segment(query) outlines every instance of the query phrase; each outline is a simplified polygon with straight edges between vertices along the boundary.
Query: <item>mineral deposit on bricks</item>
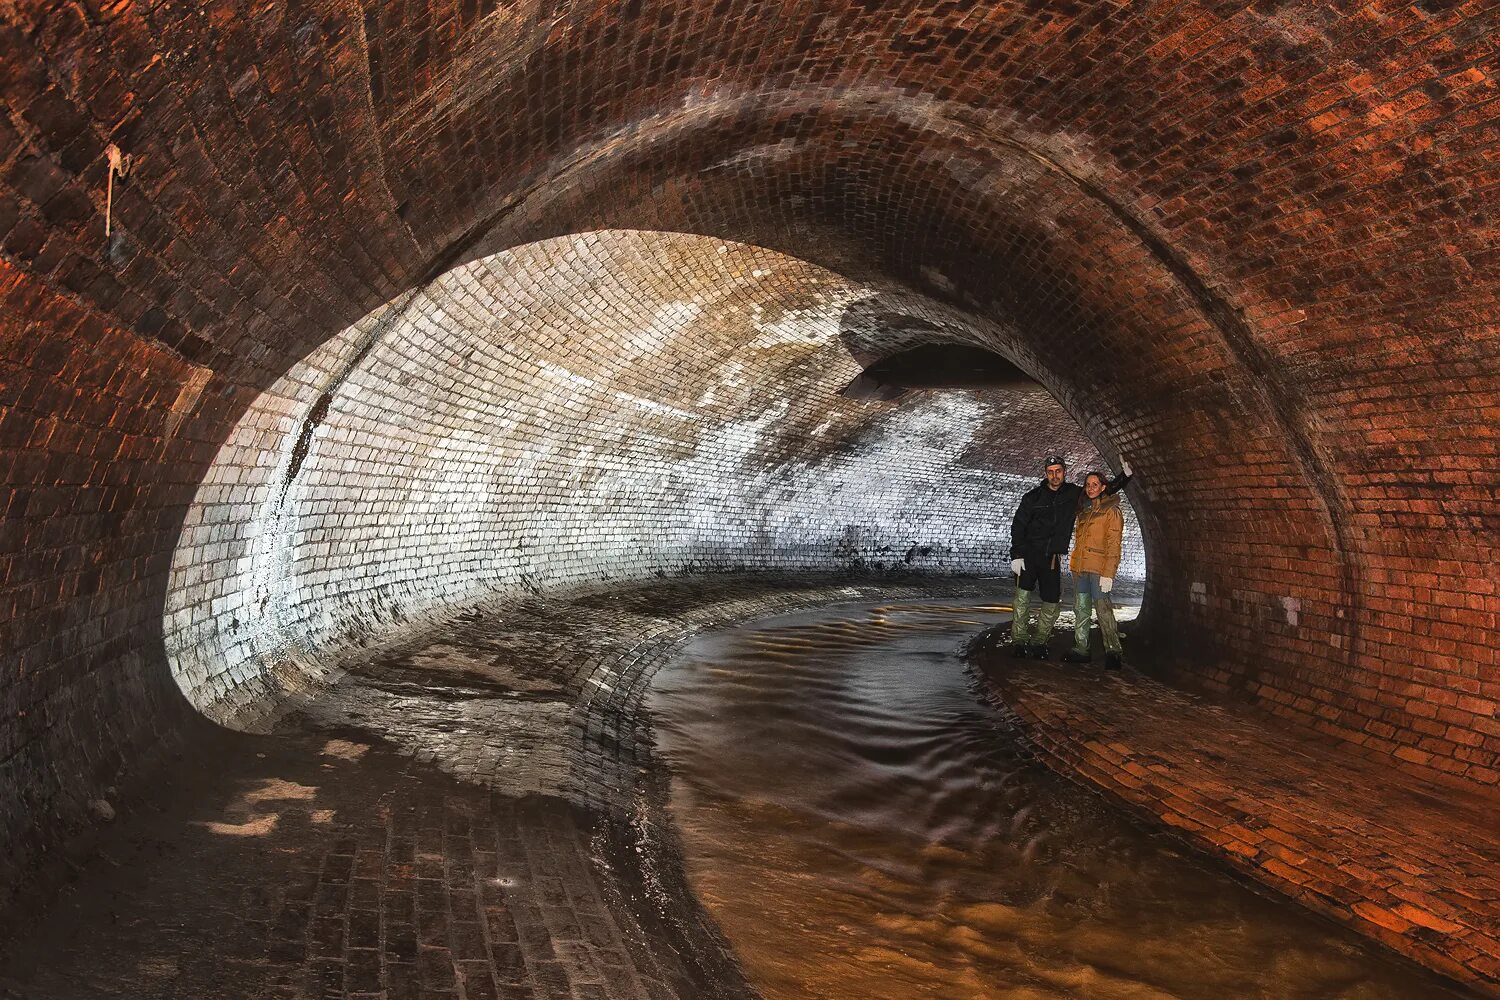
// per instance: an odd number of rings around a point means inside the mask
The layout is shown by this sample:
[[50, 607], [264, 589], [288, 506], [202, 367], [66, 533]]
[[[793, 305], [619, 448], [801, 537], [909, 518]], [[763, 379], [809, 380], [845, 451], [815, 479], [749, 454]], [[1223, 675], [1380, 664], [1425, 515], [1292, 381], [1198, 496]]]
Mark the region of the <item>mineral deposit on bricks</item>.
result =
[[[979, 340], [942, 307], [859, 283], [778, 253], [699, 237], [607, 232], [544, 242], [458, 268], [418, 294], [377, 310], [304, 359], [247, 411], [217, 457], [184, 521], [167, 601], [166, 644], [180, 685], [214, 717], [248, 724], [288, 690], [299, 690], [336, 670], [340, 657], [391, 630], [485, 598], [619, 579], [724, 571], [887, 571], [993, 575], [997, 594], [1008, 595], [1009, 519], [1021, 493], [1037, 483], [1041, 459], [1054, 447], [1081, 469], [1097, 465], [1097, 455], [1062, 409], [1041, 389], [932, 393], [886, 403], [848, 400], [839, 391], [861, 370], [849, 347], [874, 358], [900, 350], [915, 329]], [[1142, 539], [1132, 520], [1121, 586], [1139, 582], [1145, 572]], [[848, 316], [904, 316], [901, 325], [850, 324]]]

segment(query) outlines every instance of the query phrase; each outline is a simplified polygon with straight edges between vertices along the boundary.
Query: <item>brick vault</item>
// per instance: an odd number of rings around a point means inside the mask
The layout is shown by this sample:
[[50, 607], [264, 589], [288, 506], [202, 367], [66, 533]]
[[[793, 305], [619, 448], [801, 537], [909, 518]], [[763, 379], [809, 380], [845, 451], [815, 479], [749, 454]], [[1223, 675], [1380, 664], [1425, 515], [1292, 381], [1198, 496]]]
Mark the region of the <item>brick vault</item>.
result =
[[[259, 727], [287, 689], [300, 691], [347, 657], [475, 601], [598, 581], [703, 572], [910, 572], [997, 575], [1009, 560], [1009, 515], [1048, 450], [1062, 452], [1077, 469], [1097, 466], [1096, 451], [1052, 398], [1037, 386], [918, 396], [887, 403], [846, 399], [842, 393], [866, 359], [888, 357], [918, 339], [984, 345], [998, 334], [930, 299], [864, 285], [778, 253], [701, 237], [657, 233], [605, 232], [548, 240], [468, 264], [356, 323], [298, 363], [243, 415], [203, 480], [176, 551], [167, 602], [166, 645], [176, 676], [193, 701], [216, 718]], [[1121, 586], [1138, 585], [1145, 572], [1140, 535], [1132, 526]]]
[[[1027, 478], [1047, 444], [1019, 428], [1054, 427], [1079, 460], [1129, 458], [1152, 566], [1136, 637], [1165, 679], [1239, 697], [1430, 780], [1492, 790], [1500, 778], [1500, 677], [1496, 651], [1500, 457], [1500, 114], [1495, 9], [1485, 2], [1313, 3], [509, 3], [486, 0], [302, 0], [282, 3], [16, 0], [0, 5], [0, 823], [7, 886], [37, 854], [91, 823], [88, 805], [202, 709], [229, 720], [390, 627], [493, 592], [703, 568], [984, 570], [995, 556], [999, 519], [971, 516], [986, 492]], [[940, 341], [994, 350], [1044, 386], [863, 404], [838, 395], [860, 366], [901, 348]]]

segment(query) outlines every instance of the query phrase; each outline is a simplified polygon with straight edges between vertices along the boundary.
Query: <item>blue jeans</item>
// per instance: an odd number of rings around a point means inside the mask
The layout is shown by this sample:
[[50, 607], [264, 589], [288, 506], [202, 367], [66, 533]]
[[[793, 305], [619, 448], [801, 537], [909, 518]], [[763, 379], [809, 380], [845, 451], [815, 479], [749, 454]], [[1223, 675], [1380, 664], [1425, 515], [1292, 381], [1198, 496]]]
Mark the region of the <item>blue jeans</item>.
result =
[[1108, 595], [1100, 589], [1100, 575], [1093, 573], [1077, 573], [1073, 575], [1077, 593], [1097, 600]]

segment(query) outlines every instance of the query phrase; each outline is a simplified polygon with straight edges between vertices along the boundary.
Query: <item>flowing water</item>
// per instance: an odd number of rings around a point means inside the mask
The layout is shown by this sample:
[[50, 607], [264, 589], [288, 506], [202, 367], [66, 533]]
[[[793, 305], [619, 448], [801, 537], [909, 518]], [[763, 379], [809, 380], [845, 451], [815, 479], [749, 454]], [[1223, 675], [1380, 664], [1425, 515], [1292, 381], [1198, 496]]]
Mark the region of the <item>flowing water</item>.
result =
[[1001, 609], [954, 607], [933, 602], [896, 606], [848, 605], [771, 620], [699, 638], [656, 678], [651, 699], [660, 749], [672, 774], [672, 806], [693, 887], [725, 933], [752, 983], [767, 1000], [902, 998], [1174, 998], [1307, 1000], [1459, 997], [1441, 982], [1285, 901], [1261, 895], [1213, 864], [1185, 856], [1170, 840], [1133, 824], [1101, 798], [1029, 761], [1009, 723], [981, 700], [957, 653], [964, 638], [1004, 618]]

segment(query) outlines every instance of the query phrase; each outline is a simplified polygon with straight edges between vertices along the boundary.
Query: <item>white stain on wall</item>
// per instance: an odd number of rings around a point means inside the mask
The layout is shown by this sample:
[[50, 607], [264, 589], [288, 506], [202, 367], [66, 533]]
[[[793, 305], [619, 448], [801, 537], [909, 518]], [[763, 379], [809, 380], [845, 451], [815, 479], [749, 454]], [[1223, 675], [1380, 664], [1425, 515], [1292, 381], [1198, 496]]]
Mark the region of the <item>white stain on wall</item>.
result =
[[[224, 444], [188, 516], [177, 548], [164, 627], [177, 679], [194, 703], [219, 720], [245, 725], [284, 693], [316, 685], [365, 644], [493, 596], [671, 573], [734, 570], [789, 572], [895, 568], [947, 573], [996, 573], [1006, 554], [1010, 511], [1033, 473], [976, 463], [989, 435], [1008, 433], [1003, 393], [916, 393], [894, 404], [847, 401], [838, 392], [860, 370], [839, 338], [843, 311], [876, 291], [770, 251], [671, 234], [606, 233], [533, 245], [459, 268], [399, 307], [381, 309], [312, 353], [261, 397]], [[1049, 403], [1056, 426], [1036, 427], [1039, 409], [1029, 404], [1013, 430], [1082, 449], [1089, 446], [1056, 405]], [[315, 425], [308, 418], [325, 392], [328, 410]]]

